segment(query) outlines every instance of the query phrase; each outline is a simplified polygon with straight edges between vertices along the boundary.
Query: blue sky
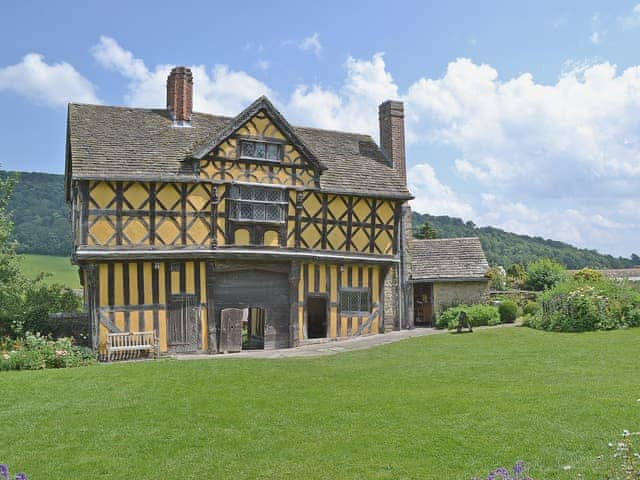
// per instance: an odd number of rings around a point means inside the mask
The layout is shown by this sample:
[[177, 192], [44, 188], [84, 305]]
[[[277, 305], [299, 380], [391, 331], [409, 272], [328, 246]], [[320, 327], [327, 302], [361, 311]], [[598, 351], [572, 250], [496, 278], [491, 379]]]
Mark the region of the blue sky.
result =
[[458, 216], [481, 225], [494, 225], [511, 231], [557, 239], [621, 256], [640, 251], [640, 53], [640, 5], [633, 1], [607, 2], [371, 2], [186, 2], [181, 12], [174, 2], [5, 2], [0, 8], [4, 28], [0, 32], [0, 135], [2, 168], [63, 173], [66, 105], [69, 101], [141, 106], [163, 106], [165, 74], [171, 65], [182, 64], [194, 68], [195, 110], [232, 115], [265, 92], [293, 124], [366, 132], [377, 137], [377, 104], [390, 97], [405, 100], [407, 116], [409, 182], [416, 197], [413, 207], [420, 212]]

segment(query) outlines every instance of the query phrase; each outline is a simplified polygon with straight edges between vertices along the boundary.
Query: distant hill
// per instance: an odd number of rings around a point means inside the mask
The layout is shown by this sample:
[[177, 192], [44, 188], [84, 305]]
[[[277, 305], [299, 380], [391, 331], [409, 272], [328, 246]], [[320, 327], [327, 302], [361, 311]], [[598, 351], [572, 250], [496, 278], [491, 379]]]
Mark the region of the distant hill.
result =
[[498, 228], [490, 227], [477, 227], [471, 222], [464, 222], [460, 219], [447, 216], [433, 216], [414, 212], [413, 216], [414, 234], [426, 220], [436, 230], [440, 238], [474, 236], [479, 237], [488, 260], [491, 265], [501, 265], [507, 267], [514, 263], [520, 263], [525, 265], [541, 257], [547, 257], [562, 263], [572, 270], [586, 267], [597, 268], [627, 268], [640, 265], [640, 257], [632, 254], [632, 258], [614, 257], [610, 255], [601, 254], [594, 250], [580, 249], [563, 242], [507, 232]]
[[[12, 213], [15, 226], [14, 234], [19, 244], [19, 252], [26, 253], [49, 255], [70, 255], [72, 250], [71, 233], [71, 224], [68, 208], [64, 200], [64, 184], [62, 175], [39, 173], [31, 173], [19, 172], [19, 179], [9, 204], [9, 209]], [[0, 176], [6, 177], [9, 172], [0, 172]]]
[[[464, 223], [461, 219], [444, 216], [433, 216], [414, 213], [414, 232], [427, 220], [436, 229], [440, 238], [450, 237], [479, 236], [490, 264], [507, 266], [513, 263], [521, 263], [526, 264], [540, 257], [552, 258], [572, 268], [592, 267], [597, 268], [627, 268], [640, 265], [640, 259], [635, 256], [631, 259], [601, 254], [593, 250], [579, 249], [562, 242], [515, 234], [491, 227], [477, 227], [471, 222]], [[70, 255], [72, 250], [71, 233], [71, 225], [68, 208], [64, 200], [63, 175], [20, 172], [17, 186], [9, 206], [12, 212], [15, 225], [15, 234], [22, 253], [53, 255]], [[5, 176], [9, 173], [0, 171], [0, 176]]]

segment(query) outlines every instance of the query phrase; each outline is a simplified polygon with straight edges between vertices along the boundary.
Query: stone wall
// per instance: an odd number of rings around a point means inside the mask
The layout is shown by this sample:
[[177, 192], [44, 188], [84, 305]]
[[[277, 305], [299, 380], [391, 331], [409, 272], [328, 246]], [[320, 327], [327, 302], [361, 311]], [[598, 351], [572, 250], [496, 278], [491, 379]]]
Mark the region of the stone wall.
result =
[[383, 298], [384, 302], [383, 323], [383, 331], [386, 333], [395, 329], [397, 325], [398, 313], [398, 293], [397, 270], [396, 266], [394, 265], [389, 267], [384, 278]]
[[436, 316], [444, 310], [449, 307], [461, 304], [471, 304], [484, 302], [489, 298], [488, 281], [477, 281], [473, 282], [446, 282], [434, 283], [433, 288], [434, 308], [434, 312]]

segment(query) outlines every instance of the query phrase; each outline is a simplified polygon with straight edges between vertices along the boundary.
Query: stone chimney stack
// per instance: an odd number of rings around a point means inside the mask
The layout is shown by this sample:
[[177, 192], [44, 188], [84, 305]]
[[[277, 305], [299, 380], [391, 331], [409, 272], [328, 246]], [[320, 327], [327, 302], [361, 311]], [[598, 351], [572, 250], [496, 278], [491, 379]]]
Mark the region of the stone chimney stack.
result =
[[176, 67], [171, 70], [167, 80], [167, 109], [171, 118], [176, 126], [187, 126], [191, 123], [193, 104], [193, 79], [191, 70], [186, 67]]
[[406, 182], [405, 136], [404, 125], [404, 107], [402, 102], [389, 100], [382, 103], [379, 107], [379, 117], [380, 139], [381, 148], [386, 154], [395, 169], [399, 171]]

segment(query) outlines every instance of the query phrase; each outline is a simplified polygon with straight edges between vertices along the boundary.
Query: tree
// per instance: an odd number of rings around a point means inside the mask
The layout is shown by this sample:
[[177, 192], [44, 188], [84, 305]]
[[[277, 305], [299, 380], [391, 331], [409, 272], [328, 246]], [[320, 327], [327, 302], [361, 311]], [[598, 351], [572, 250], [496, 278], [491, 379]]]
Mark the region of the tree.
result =
[[533, 262], [527, 266], [527, 286], [534, 290], [540, 291], [548, 289], [554, 286], [561, 281], [567, 278], [567, 272], [565, 267], [561, 264], [548, 258], [542, 258]]
[[507, 276], [507, 281], [514, 287], [521, 288], [526, 282], [527, 278], [527, 274], [525, 270], [524, 266], [518, 263], [514, 263], [506, 270]]
[[0, 334], [8, 334], [12, 329], [12, 322], [20, 311], [22, 306], [24, 289], [26, 282], [20, 267], [19, 257], [16, 253], [16, 243], [13, 237], [13, 224], [7, 210], [7, 206], [17, 180], [15, 176], [0, 179]]
[[438, 232], [429, 222], [425, 221], [418, 229], [415, 234], [415, 238], [420, 239], [434, 239], [438, 238]]

